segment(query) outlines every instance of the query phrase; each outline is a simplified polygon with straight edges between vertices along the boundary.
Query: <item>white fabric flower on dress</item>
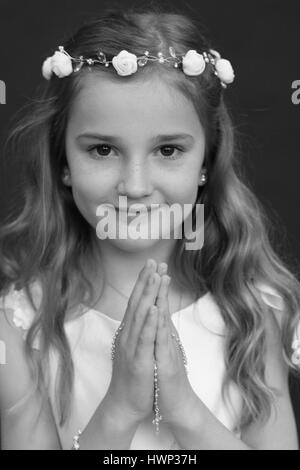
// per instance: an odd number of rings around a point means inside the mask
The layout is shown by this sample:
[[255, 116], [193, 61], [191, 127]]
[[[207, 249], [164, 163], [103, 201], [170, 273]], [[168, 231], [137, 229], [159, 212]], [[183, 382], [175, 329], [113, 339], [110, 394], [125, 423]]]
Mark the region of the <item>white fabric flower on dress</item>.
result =
[[122, 50], [119, 54], [113, 57], [112, 62], [113, 65], [118, 74], [118, 75], [125, 76], [130, 75], [136, 72], [137, 70], [137, 56], [125, 50]]
[[14, 286], [12, 286], [9, 292], [5, 298], [5, 307], [14, 310], [13, 317], [13, 321], [17, 328], [21, 328], [24, 330], [28, 330], [30, 327], [34, 318], [34, 310], [30, 307], [29, 302], [26, 298], [24, 292], [15, 290]]
[[186, 54], [182, 59], [182, 63], [183, 71], [186, 75], [193, 76], [200, 75], [204, 71], [206, 63], [202, 55], [196, 52], [198, 51], [194, 50], [189, 50]]
[[215, 64], [215, 68], [219, 78], [223, 83], [228, 84], [232, 83], [233, 82], [235, 77], [233, 69], [230, 62], [226, 59], [221, 58], [216, 60]]
[[42, 73], [44, 77], [48, 80], [50, 79], [53, 73], [60, 78], [70, 75], [73, 71], [72, 62], [70, 57], [64, 53], [60, 51], [56, 51], [52, 57], [48, 57], [44, 62], [42, 66]]
[[[9, 309], [13, 310], [12, 320], [16, 327], [23, 330], [22, 338], [25, 340], [28, 331], [34, 319], [35, 313], [26, 294], [24, 289], [17, 291], [13, 283], [6, 295], [0, 299], [0, 307], [4, 309]], [[36, 280], [29, 285], [35, 306], [39, 306], [42, 298], [42, 289], [40, 283]], [[33, 342], [33, 348], [40, 349], [40, 332], [38, 332]]]

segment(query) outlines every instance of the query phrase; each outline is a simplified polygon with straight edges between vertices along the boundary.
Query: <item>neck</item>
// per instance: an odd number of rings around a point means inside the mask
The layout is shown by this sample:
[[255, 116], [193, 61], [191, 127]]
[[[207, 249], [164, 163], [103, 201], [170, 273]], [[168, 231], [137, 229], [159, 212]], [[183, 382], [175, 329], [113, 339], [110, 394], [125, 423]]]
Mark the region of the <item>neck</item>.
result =
[[[93, 266], [86, 266], [86, 275], [90, 280], [94, 288], [94, 294], [93, 307], [116, 319], [121, 319], [126, 307], [126, 300], [130, 297], [138, 276], [145, 263], [148, 258], [154, 259], [157, 263], [164, 262], [168, 263], [170, 269], [173, 264], [169, 262], [173, 256], [174, 246], [170, 246], [170, 240], [160, 240], [162, 243], [155, 245], [155, 249], [131, 252], [127, 252], [120, 250], [115, 246], [105, 240], [101, 240], [101, 244], [97, 238], [97, 243], [92, 247], [95, 248], [92, 259], [90, 262]], [[176, 277], [169, 268], [168, 273], [172, 279], [169, 289], [168, 299], [169, 297], [170, 314], [189, 305], [195, 301], [195, 293], [188, 290], [182, 290], [182, 286], [179, 286], [176, 281]], [[176, 240], [173, 241], [175, 246]]]
[[[168, 264], [174, 248], [176, 240], [161, 240], [150, 249], [140, 251], [130, 252], [120, 249], [114, 245], [108, 240], [98, 240], [95, 246], [96, 252], [96, 263], [94, 275], [99, 283], [105, 280], [115, 287], [120, 289], [124, 294], [132, 291], [138, 276], [148, 258], [154, 259], [157, 263], [164, 262]], [[172, 275], [169, 270], [169, 274]]]

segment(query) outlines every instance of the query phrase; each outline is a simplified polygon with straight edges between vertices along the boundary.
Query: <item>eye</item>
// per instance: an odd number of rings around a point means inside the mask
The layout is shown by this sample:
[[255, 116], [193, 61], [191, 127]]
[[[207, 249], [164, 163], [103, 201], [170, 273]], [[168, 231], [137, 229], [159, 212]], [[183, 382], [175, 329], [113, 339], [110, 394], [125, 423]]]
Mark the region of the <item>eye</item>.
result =
[[97, 159], [97, 156], [100, 157], [99, 159], [107, 157], [110, 153], [111, 152], [111, 148], [109, 145], [105, 144], [98, 144], [88, 148], [88, 152], [91, 153], [95, 150], [97, 149], [97, 154], [95, 158]]
[[[112, 148], [110, 145], [104, 144], [98, 144], [88, 148], [88, 152], [92, 154], [94, 159], [104, 159], [108, 157], [111, 152]], [[180, 158], [184, 150], [181, 147], [172, 145], [165, 145], [160, 147], [160, 150], [163, 156], [167, 159], [175, 160], [176, 159]], [[176, 154], [174, 155], [175, 150]], [[94, 151], [96, 151], [96, 155], [95, 153]]]
[[[169, 159], [176, 159], [181, 157], [181, 155], [180, 155], [183, 151], [184, 150], [180, 147], [172, 145], [166, 145], [159, 148], [163, 156]], [[180, 153], [179, 155], [174, 155], [174, 151], [176, 151]]]

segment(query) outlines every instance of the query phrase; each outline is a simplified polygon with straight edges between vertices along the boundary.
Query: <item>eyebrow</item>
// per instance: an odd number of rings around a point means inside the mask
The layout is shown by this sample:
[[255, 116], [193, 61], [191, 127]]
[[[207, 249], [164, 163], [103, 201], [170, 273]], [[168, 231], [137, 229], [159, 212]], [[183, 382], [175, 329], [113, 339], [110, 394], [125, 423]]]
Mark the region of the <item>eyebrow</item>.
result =
[[[192, 135], [184, 133], [180, 133], [176, 134], [162, 134], [155, 136], [152, 140], [152, 141], [157, 142], [164, 141], [185, 140], [194, 141], [194, 137]], [[115, 136], [109, 135], [103, 135], [96, 133], [84, 133], [77, 136], [75, 140], [79, 140], [81, 138], [91, 138], [118, 143], [122, 140]]]

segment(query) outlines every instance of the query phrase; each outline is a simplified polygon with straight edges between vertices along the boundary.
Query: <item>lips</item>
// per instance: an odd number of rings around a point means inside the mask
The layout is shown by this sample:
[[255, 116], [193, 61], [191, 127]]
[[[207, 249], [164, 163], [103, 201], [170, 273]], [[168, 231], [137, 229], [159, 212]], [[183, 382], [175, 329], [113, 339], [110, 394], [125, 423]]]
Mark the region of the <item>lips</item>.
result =
[[158, 209], [159, 206], [153, 207], [153, 208], [150, 206], [145, 206], [141, 209], [138, 209], [130, 208], [127, 210], [118, 208], [120, 207], [115, 207], [115, 209], [119, 212], [123, 213], [127, 213], [129, 215], [135, 215], [139, 213], [144, 213], [145, 211], [150, 212], [155, 210]]

